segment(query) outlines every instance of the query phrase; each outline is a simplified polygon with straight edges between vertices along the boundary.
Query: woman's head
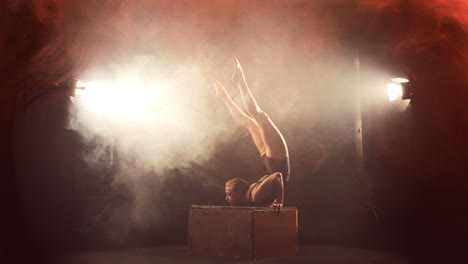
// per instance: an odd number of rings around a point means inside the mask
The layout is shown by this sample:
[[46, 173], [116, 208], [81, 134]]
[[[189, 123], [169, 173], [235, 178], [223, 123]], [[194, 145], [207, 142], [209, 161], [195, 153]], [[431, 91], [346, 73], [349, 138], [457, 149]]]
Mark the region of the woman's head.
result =
[[243, 179], [238, 178], [234, 178], [229, 180], [228, 180], [225, 185], [226, 199], [230, 205], [243, 205], [247, 203], [248, 201], [246, 194], [250, 186], [248, 182]]

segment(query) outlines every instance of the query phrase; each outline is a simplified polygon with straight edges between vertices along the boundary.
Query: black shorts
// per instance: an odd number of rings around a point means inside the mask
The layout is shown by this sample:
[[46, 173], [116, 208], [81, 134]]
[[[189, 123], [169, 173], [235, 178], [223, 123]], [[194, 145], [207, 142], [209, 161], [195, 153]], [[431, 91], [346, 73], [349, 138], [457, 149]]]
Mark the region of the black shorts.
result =
[[272, 174], [276, 172], [280, 172], [282, 175], [284, 184], [285, 184], [289, 181], [290, 171], [290, 165], [289, 156], [287, 157], [277, 159], [275, 158], [270, 158], [265, 155], [267, 154], [263, 154], [262, 157], [264, 164], [265, 173], [268, 174]]

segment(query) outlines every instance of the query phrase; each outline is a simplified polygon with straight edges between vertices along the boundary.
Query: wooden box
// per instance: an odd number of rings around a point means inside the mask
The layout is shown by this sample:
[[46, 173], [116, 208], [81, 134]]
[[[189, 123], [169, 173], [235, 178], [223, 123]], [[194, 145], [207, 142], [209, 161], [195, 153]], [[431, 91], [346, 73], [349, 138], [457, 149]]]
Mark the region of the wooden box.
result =
[[247, 260], [255, 260], [263, 258], [295, 254], [297, 253], [297, 238], [298, 226], [297, 209], [292, 207], [285, 207], [278, 216], [271, 209], [263, 207], [241, 207], [219, 206], [210, 206], [192, 205], [189, 213], [188, 236], [188, 244], [191, 254], [202, 255], [232, 257], [236, 259]]

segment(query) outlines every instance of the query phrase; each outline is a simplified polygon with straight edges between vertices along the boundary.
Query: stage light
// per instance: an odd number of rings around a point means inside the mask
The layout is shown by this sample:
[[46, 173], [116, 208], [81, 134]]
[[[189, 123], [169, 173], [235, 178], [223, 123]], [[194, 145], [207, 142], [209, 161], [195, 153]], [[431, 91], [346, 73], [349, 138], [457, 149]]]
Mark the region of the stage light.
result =
[[75, 78], [70, 78], [63, 81], [58, 84], [58, 87], [62, 89], [66, 89], [70, 91], [70, 97], [75, 97], [81, 93], [85, 90], [85, 86], [82, 82]]
[[410, 83], [408, 79], [402, 78], [393, 78], [387, 85], [387, 90], [388, 100], [391, 101], [402, 100], [411, 99], [412, 95], [411, 83]]
[[388, 83], [387, 86], [388, 100], [391, 101], [401, 100], [402, 98], [402, 87], [400, 84], [391, 82], [393, 83]]
[[[75, 89], [76, 94], [81, 106], [85, 107], [96, 114], [111, 117], [117, 117], [121, 119], [126, 118], [145, 118], [151, 112], [155, 105], [165, 103], [158, 101], [157, 89], [154, 84], [143, 84], [140, 80], [134, 79], [112, 83], [97, 81], [84, 82], [83, 85], [79, 82]], [[72, 102], [76, 104], [75, 98], [71, 98]], [[80, 88], [80, 86], [86, 86], [86, 89]]]
[[76, 83], [75, 87], [74, 88], [74, 92], [72, 96], [74, 97], [79, 96], [84, 93], [84, 92], [86, 88], [85, 89], [85, 84], [78, 80]]
[[412, 88], [411, 83], [408, 79], [404, 78], [393, 78], [387, 85], [387, 94], [389, 103], [385, 105], [387, 105], [391, 111], [396, 112], [405, 112], [408, 107], [412, 98], [413, 92]]
[[405, 83], [409, 82], [409, 80], [404, 78], [401, 78], [397, 77], [399, 78], [394, 78], [390, 81], [397, 83]]

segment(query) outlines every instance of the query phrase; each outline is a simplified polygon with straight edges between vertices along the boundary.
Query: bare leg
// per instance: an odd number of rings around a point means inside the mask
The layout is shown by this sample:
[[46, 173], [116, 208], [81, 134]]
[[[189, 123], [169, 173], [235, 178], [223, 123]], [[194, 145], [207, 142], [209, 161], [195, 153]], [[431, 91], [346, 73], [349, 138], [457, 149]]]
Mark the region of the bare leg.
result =
[[253, 139], [255, 145], [257, 149], [261, 155], [266, 152], [266, 148], [264, 143], [262, 137], [259, 126], [255, 120], [244, 112], [239, 107], [232, 99], [224, 87], [219, 81], [214, 83], [214, 87], [216, 92], [216, 97], [221, 98], [227, 107], [234, 119], [245, 126], [249, 131]]
[[254, 118], [262, 111], [259, 106], [248, 87], [242, 67], [236, 57], [233, 57], [234, 67], [234, 71], [232, 75], [232, 80], [238, 87], [242, 96], [244, 106], [248, 114], [253, 118]]
[[269, 117], [259, 106], [251, 92], [248, 86], [241, 66], [237, 58], [233, 57], [235, 68], [232, 78], [240, 90], [243, 100], [244, 106], [249, 116], [257, 122], [265, 147], [267, 157], [272, 158], [283, 158], [289, 155], [286, 143], [280, 131]]

